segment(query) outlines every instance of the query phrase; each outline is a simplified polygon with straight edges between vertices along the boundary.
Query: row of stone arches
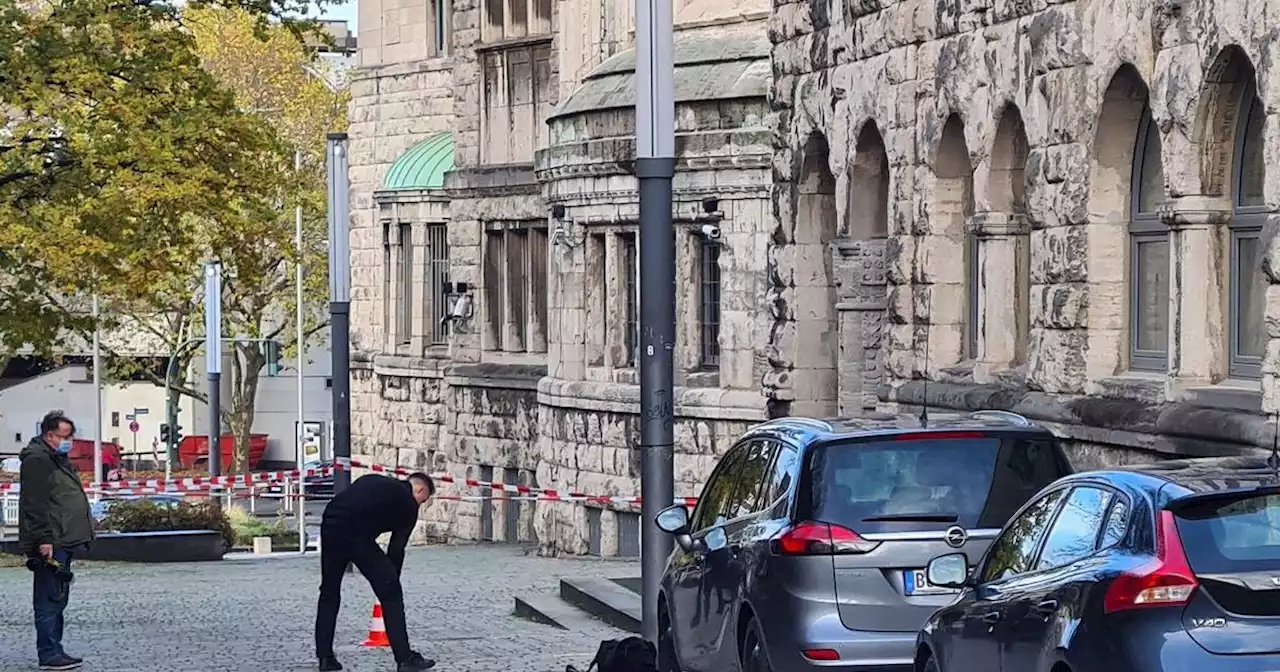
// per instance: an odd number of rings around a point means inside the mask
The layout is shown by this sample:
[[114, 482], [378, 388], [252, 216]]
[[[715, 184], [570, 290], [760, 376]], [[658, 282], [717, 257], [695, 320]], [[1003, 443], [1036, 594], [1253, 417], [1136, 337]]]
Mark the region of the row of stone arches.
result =
[[[809, 135], [797, 160], [796, 243], [812, 248], [800, 257], [811, 261], [828, 248], [837, 250], [809, 269], [796, 289], [823, 289], [826, 309], [815, 306], [817, 294], [798, 304], [815, 307], [796, 320], [831, 336], [820, 348], [799, 354], [801, 369], [838, 371], [841, 386], [860, 383], [864, 391], [880, 378], [883, 318], [871, 315], [874, 294], [886, 292], [884, 238], [936, 238], [931, 244], [900, 243], [896, 247], [913, 256], [912, 276], [893, 279], [913, 292], [910, 319], [951, 335], [950, 351], [933, 351], [932, 363], [971, 363], [978, 382], [999, 371], [1023, 371], [1032, 357], [1032, 315], [1047, 329], [1087, 328], [1089, 377], [1116, 375], [1128, 370], [1167, 371], [1208, 380], [1259, 377], [1266, 346], [1264, 221], [1270, 212], [1263, 197], [1264, 167], [1262, 144], [1265, 113], [1252, 64], [1240, 48], [1227, 47], [1206, 73], [1191, 138], [1198, 156], [1200, 195], [1190, 195], [1165, 182], [1161, 129], [1153, 115], [1147, 87], [1133, 65], [1119, 66], [1106, 89], [1086, 154], [1089, 164], [1066, 176], [1088, 192], [1088, 217], [1068, 223], [1053, 201], [1042, 198], [1035, 213], [1028, 203], [1031, 191], [1045, 187], [1044, 155], [1031, 176], [1027, 165], [1032, 152], [1020, 109], [1010, 102], [999, 110], [986, 164], [984, 211], [975, 211], [973, 158], [958, 113], [945, 118], [925, 178], [909, 181], [931, 190], [923, 217], [896, 217], [911, 206], [908, 193], [893, 203], [891, 191], [914, 165], [892, 165], [878, 126], [870, 120], [859, 129], [848, 165], [846, 204], [840, 209], [828, 148], [820, 132]], [[1065, 269], [1032, 271], [1032, 230], [1063, 225], [1085, 224], [1086, 258], [1067, 260]], [[1054, 301], [1046, 287], [1064, 283], [1088, 286], [1087, 309], [1076, 324], [1055, 324], [1046, 304], [1033, 311], [1033, 288], [1040, 303]], [[815, 412], [854, 410], [845, 395], [814, 392]], [[868, 313], [849, 323], [840, 311], [861, 300]], [[839, 334], [851, 326], [861, 332], [859, 339]], [[864, 394], [860, 404], [873, 405], [875, 397]]]

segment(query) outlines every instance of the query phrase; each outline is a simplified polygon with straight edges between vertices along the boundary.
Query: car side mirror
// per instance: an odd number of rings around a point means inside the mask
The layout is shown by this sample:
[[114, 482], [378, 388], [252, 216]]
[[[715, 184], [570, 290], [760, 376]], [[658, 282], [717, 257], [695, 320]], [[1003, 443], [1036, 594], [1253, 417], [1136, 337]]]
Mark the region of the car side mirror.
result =
[[969, 565], [967, 555], [963, 553], [953, 553], [934, 558], [928, 564], [926, 570], [926, 576], [930, 585], [938, 587], [958, 589], [967, 587], [969, 582]]
[[700, 548], [699, 544], [691, 537], [689, 527], [689, 516], [687, 508], [682, 505], [674, 505], [659, 512], [655, 519], [655, 524], [659, 530], [673, 535], [678, 546], [685, 552], [691, 552]]

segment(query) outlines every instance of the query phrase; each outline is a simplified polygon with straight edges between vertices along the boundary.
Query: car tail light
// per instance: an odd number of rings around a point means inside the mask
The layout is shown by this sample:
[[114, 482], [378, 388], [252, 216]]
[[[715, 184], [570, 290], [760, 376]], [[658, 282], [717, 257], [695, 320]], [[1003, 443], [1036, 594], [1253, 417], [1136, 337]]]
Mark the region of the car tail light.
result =
[[877, 547], [879, 543], [864, 539], [850, 529], [837, 525], [818, 522], [802, 522], [789, 528], [773, 540], [773, 550], [780, 555], [814, 555], [859, 554], [869, 552]]
[[981, 431], [939, 431], [906, 433], [895, 435], [893, 439], [899, 441], [938, 440], [975, 439], [988, 437], [986, 433]]
[[802, 651], [805, 658], [815, 661], [839, 661], [840, 657], [837, 651], [830, 649], [807, 649]]
[[1141, 608], [1185, 605], [1189, 602], [1199, 584], [1187, 559], [1175, 524], [1174, 515], [1171, 511], [1161, 511], [1156, 521], [1156, 555], [1152, 560], [1115, 578], [1105, 595], [1104, 604], [1105, 613]]

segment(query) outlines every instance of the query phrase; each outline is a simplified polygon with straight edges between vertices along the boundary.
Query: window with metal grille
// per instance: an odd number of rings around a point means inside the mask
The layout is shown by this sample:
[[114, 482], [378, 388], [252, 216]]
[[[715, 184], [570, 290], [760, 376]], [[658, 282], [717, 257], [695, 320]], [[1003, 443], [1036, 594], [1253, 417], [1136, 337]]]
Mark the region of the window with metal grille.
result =
[[485, 335], [485, 349], [521, 352], [543, 352], [546, 348], [547, 290], [546, 285], [547, 257], [547, 229], [543, 222], [490, 223], [486, 233], [484, 257]]
[[622, 285], [626, 288], [626, 313], [625, 350], [627, 354], [627, 366], [634, 366], [638, 360], [639, 340], [639, 298], [638, 253], [636, 234], [628, 232], [620, 235], [620, 241], [623, 251]]
[[[383, 254], [383, 277], [382, 298], [383, 318], [382, 323], [384, 330], [392, 331], [394, 313], [393, 278], [394, 269], [393, 265], [392, 224], [384, 222], [382, 232]], [[384, 340], [384, 347], [388, 344]]]
[[396, 257], [397, 297], [396, 320], [396, 342], [401, 345], [410, 343], [412, 334], [411, 330], [413, 310], [412, 309], [412, 228], [410, 224], [400, 224], [398, 231], [398, 248]]
[[720, 328], [720, 272], [719, 261], [720, 247], [718, 243], [700, 238], [699, 272], [700, 276], [700, 295], [699, 318], [701, 349], [700, 347], [700, 366], [709, 369], [718, 367], [720, 360], [720, 348], [718, 339]]
[[447, 236], [447, 226], [443, 224], [433, 224], [426, 227], [426, 266], [424, 270], [425, 283], [424, 292], [425, 313], [428, 321], [425, 332], [431, 345], [446, 344], [448, 335], [448, 331], [444, 323], [444, 318], [449, 309], [446, 293], [450, 280], [449, 250]]

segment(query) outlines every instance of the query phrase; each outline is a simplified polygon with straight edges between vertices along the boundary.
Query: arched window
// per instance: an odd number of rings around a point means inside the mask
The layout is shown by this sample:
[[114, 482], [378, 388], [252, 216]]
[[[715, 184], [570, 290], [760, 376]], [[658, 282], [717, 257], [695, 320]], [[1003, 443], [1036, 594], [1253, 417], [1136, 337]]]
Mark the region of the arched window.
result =
[[1267, 340], [1264, 318], [1267, 281], [1261, 269], [1264, 251], [1261, 233], [1268, 213], [1263, 196], [1265, 169], [1263, 150], [1264, 107], [1257, 97], [1252, 76], [1244, 92], [1236, 129], [1232, 187], [1233, 211], [1229, 226], [1229, 339], [1229, 375], [1238, 378], [1259, 378]]
[[1131, 183], [1129, 236], [1130, 242], [1130, 368], [1137, 370], [1162, 371], [1167, 370], [1169, 331], [1170, 246], [1168, 228], [1160, 219], [1157, 209], [1164, 196], [1160, 135], [1149, 109], [1144, 108], [1138, 126]]

